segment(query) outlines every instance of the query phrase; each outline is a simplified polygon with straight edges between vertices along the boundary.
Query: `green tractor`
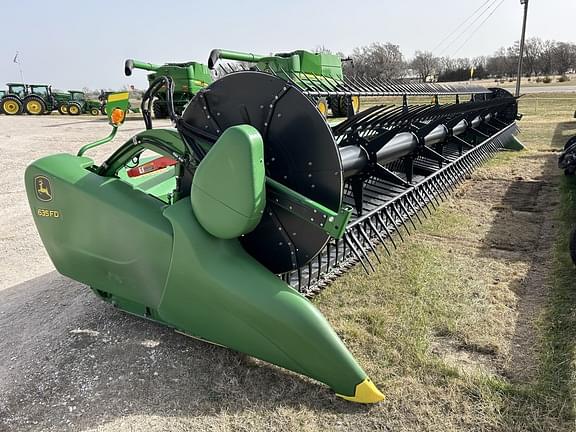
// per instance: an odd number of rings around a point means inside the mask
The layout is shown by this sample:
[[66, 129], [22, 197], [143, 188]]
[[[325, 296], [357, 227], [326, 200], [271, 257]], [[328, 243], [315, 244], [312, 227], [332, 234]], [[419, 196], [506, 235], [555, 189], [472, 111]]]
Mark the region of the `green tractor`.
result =
[[70, 98], [70, 94], [63, 92], [53, 92], [51, 86], [42, 84], [34, 84], [28, 85], [21, 83], [7, 83], [8, 91], [2, 98], [0, 104], [2, 111], [8, 115], [17, 115], [25, 112], [31, 115], [37, 115], [48, 114], [65, 104]]
[[101, 111], [101, 102], [98, 100], [87, 99], [85, 94], [83, 91], [73, 90], [69, 90], [69, 94], [71, 95], [71, 99], [67, 106], [67, 113], [74, 116], [88, 113], [94, 116], [100, 115]]
[[29, 91], [26, 85], [22, 83], [7, 83], [7, 90], [4, 94], [0, 100], [0, 110], [4, 113], [8, 115], [18, 115], [22, 113], [24, 108], [23, 99], [28, 95]]
[[[181, 114], [186, 105], [198, 91], [208, 86], [212, 81], [212, 77], [206, 65], [197, 62], [177, 63], [168, 63], [160, 66], [131, 59], [125, 61], [125, 75], [130, 76], [135, 68], [154, 72], [147, 76], [149, 84], [155, 81], [158, 77], [165, 76], [170, 77], [174, 83], [174, 106], [177, 114]], [[160, 119], [168, 117], [168, 111], [166, 90], [164, 87], [157, 95], [153, 103], [153, 111], [156, 118]]]
[[37, 115], [48, 114], [57, 109], [62, 114], [60, 107], [67, 104], [70, 99], [70, 95], [66, 92], [53, 92], [50, 85], [40, 84], [32, 84], [28, 86], [28, 95], [24, 98], [23, 103], [24, 111], [31, 115]]
[[[266, 56], [227, 50], [216, 49], [211, 52], [208, 63], [209, 69], [214, 69], [218, 59], [224, 59], [250, 63], [255, 63], [255, 69], [270, 72], [299, 86], [313, 88], [318, 84], [335, 92], [344, 81], [342, 63], [343, 59], [336, 55], [324, 53], [317, 53], [301, 50], [285, 53], [277, 53], [270, 56]], [[360, 98], [356, 95], [319, 95], [314, 98], [318, 109], [326, 117], [330, 108], [333, 117], [350, 117], [360, 110]]]

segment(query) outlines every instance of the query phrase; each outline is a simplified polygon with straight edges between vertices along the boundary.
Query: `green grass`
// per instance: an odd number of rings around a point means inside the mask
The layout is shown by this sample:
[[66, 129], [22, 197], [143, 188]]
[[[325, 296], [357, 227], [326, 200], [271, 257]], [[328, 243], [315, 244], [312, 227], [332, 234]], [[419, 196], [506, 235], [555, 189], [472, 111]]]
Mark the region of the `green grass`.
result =
[[[379, 265], [376, 272], [368, 277], [358, 267], [337, 281], [317, 298], [315, 302], [368, 372], [388, 396], [388, 404], [373, 411], [372, 416], [386, 416], [389, 425], [399, 425], [397, 430], [435, 430], [568, 431], [576, 429], [576, 272], [567, 253], [568, 232], [576, 223], [576, 181], [564, 179], [550, 163], [557, 157], [550, 151], [560, 148], [569, 135], [576, 132], [576, 124], [570, 120], [576, 105], [576, 96], [560, 95], [561, 100], [542, 100], [541, 95], [531, 95], [521, 99], [520, 107], [528, 113], [520, 124], [523, 131], [521, 138], [529, 147], [525, 153], [501, 153], [480, 169], [470, 187], [501, 181], [501, 189], [514, 181], [542, 181], [554, 185], [551, 189], [560, 203], [558, 212], [547, 213], [544, 217], [556, 219], [550, 271], [545, 275], [551, 286], [547, 297], [533, 320], [537, 324], [533, 353], [526, 353], [534, 371], [524, 378], [506, 376], [506, 359], [515, 351], [513, 336], [522, 299], [518, 288], [539, 264], [536, 258], [522, 255], [522, 251], [510, 251], [511, 258], [504, 259], [487, 251], [485, 241], [498, 224], [509, 223], [520, 237], [530, 230], [537, 234], [540, 227], [524, 225], [526, 219], [496, 202], [486, 204], [463, 196], [447, 202], [427, 220], [418, 232]], [[538, 113], [528, 112], [538, 96], [540, 100]]]

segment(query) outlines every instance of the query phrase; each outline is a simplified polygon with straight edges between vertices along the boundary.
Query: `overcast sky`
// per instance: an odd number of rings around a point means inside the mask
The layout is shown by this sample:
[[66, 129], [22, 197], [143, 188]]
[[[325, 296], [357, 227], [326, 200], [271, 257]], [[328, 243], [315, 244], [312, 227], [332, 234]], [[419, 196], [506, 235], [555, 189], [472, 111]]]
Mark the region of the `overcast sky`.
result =
[[[12, 62], [17, 50], [26, 82], [45, 82], [62, 89], [83, 88], [118, 88], [123, 85], [145, 86], [145, 73], [137, 70], [131, 78], [123, 76], [123, 64], [126, 57], [157, 63], [173, 61], [206, 61], [211, 48], [224, 48], [266, 54], [272, 52], [300, 49], [311, 49], [321, 46], [348, 54], [353, 48], [377, 41], [398, 44], [406, 57], [412, 56], [415, 50], [432, 50], [478, 8], [492, 6], [484, 15], [462, 27], [437, 50], [435, 54], [466, 56], [486, 55], [519, 39], [522, 14], [520, 0], [393, 0], [366, 1], [334, 0], [321, 2], [312, 0], [264, 1], [180, 1], [110, 1], [26, 0], [14, 1], [2, 0], [2, 39], [0, 43], [0, 85], [9, 81], [20, 81], [18, 65]], [[566, 41], [576, 41], [576, 0], [530, 0], [527, 35]], [[473, 32], [501, 1], [501, 5], [477, 32]]]

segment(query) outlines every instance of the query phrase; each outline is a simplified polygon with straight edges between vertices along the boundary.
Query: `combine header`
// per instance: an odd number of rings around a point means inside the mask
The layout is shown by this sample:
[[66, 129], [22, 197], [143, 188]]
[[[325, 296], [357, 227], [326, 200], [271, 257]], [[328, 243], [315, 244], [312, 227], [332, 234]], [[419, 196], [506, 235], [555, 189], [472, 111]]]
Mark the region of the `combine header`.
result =
[[[380, 253], [405, 235], [420, 217], [425, 217], [470, 171], [500, 149], [520, 146], [516, 139], [517, 100], [506, 92], [481, 88], [344, 80], [329, 86], [311, 76], [294, 79], [273, 71], [240, 71], [227, 74], [196, 94], [180, 117], [175, 111], [172, 99], [174, 84], [169, 77], [156, 78], [141, 103], [147, 129], [121, 145], [100, 167], [83, 154], [91, 148], [110, 141], [124, 117], [128, 102], [117, 95], [109, 95], [108, 113], [114, 132], [107, 138], [85, 146], [77, 155], [58, 154], [35, 161], [25, 172], [28, 197], [40, 236], [58, 272], [89, 285], [98, 296], [119, 308], [165, 324], [191, 336], [237, 350], [321, 381], [347, 400], [365, 403], [378, 402], [384, 398], [318, 310], [306, 298], [357, 261], [369, 272]], [[332, 128], [313, 103], [317, 96], [379, 97], [404, 96], [405, 103], [410, 95], [467, 97], [467, 102], [436, 105], [374, 105]], [[168, 111], [176, 129], [153, 129], [150, 106], [160, 88], [166, 90]]]

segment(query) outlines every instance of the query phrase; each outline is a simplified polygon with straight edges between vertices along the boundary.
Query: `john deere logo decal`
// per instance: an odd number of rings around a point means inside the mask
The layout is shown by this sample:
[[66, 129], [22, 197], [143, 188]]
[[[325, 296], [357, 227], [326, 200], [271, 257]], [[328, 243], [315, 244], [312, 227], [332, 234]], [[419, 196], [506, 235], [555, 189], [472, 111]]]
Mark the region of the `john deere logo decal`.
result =
[[38, 200], [46, 202], [51, 201], [53, 197], [50, 183], [47, 177], [43, 176], [36, 176], [34, 179], [36, 195]]

